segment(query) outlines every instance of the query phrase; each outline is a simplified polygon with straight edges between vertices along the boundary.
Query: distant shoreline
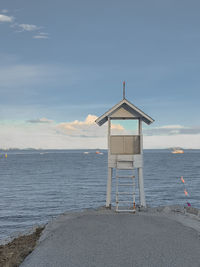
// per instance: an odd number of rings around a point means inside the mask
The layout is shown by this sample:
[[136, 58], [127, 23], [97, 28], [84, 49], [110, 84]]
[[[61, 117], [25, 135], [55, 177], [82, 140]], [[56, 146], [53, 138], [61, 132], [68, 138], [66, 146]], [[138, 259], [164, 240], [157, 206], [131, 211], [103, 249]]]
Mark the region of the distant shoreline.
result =
[[[103, 151], [107, 151], [107, 149], [102, 149], [98, 148], [94, 149], [88, 148], [72, 149], [71, 148], [67, 149], [63, 148], [64, 149], [46, 149], [38, 148], [40, 149], [32, 148], [22, 148], [24, 149], [16, 148], [10, 148], [8, 149], [0, 148], [0, 153], [4, 152], [21, 151], [98, 151], [96, 150]], [[144, 147], [144, 151], [168, 151], [172, 150], [171, 146], [170, 148], [159, 148], [145, 149]], [[182, 149], [187, 151], [190, 150], [200, 150], [200, 148], [182, 148]]]

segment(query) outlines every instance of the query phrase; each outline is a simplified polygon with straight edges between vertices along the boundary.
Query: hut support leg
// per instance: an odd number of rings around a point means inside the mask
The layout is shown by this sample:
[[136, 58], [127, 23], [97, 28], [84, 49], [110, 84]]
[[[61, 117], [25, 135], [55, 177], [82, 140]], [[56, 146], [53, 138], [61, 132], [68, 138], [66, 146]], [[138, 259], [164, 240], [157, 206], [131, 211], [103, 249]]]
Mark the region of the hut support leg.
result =
[[143, 168], [138, 168], [138, 172], [139, 188], [140, 202], [140, 206], [142, 207], [146, 207], [146, 203], [144, 189], [143, 174]]
[[106, 208], [110, 208], [111, 210], [111, 198], [112, 182], [112, 168], [108, 168], [108, 174], [107, 187], [107, 191], [106, 204]]

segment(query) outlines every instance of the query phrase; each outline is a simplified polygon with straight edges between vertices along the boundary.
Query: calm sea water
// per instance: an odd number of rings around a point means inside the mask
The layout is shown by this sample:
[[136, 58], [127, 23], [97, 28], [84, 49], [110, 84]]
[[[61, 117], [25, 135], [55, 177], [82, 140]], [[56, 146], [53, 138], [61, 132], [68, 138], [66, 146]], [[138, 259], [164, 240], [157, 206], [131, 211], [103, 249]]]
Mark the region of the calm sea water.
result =
[[[107, 153], [105, 150], [103, 155], [97, 155], [92, 149], [89, 154], [83, 154], [83, 150], [70, 150], [66, 151], [16, 151], [8, 152], [8, 159], [0, 157], [0, 178], [1, 182], [0, 191], [0, 239], [4, 239], [16, 232], [29, 228], [35, 224], [47, 222], [51, 218], [66, 211], [73, 210], [81, 210], [85, 208], [97, 207], [105, 205], [107, 173]], [[188, 201], [195, 207], [200, 208], [200, 150], [186, 150], [184, 154], [171, 154], [169, 150], [146, 150], [144, 153], [144, 173], [146, 198], [148, 206], [179, 204], [183, 205], [187, 202], [184, 193], [184, 186], [181, 182], [180, 177], [183, 176], [186, 182], [186, 187], [189, 194]], [[113, 189], [115, 181], [113, 179]], [[113, 195], [113, 204], [114, 202], [114, 193]]]

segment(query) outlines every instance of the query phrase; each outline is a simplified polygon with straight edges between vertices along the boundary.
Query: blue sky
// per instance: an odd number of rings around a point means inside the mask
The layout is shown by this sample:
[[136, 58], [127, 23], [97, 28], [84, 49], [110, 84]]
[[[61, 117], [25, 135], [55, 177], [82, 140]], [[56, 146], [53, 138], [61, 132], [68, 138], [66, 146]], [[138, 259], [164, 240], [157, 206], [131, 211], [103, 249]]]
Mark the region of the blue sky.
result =
[[[35, 132], [39, 132], [45, 136], [45, 148], [55, 148], [60, 141], [59, 148], [68, 148], [73, 143], [70, 139], [73, 135], [65, 130], [61, 135], [58, 128], [65, 123], [69, 126], [72, 121], [86, 122], [89, 114], [99, 116], [122, 99], [122, 81], [126, 80], [126, 97], [133, 103], [155, 119], [155, 122], [146, 133], [146, 147], [167, 147], [173, 145], [200, 148], [199, 104], [200, 92], [199, 88], [200, 82], [200, 32], [199, 1], [174, 0], [162, 1], [134, 1], [108, 1], [52, 0], [34, 1], [20, 0], [16, 1], [6, 0], [1, 0], [0, 9], [0, 32], [1, 36], [0, 57], [0, 125], [5, 135], [0, 134], [1, 140], [0, 147], [6, 146], [27, 147], [43, 147], [43, 139], [34, 144]], [[95, 141], [105, 147], [105, 136], [98, 134], [103, 131], [96, 128], [92, 130], [101, 140], [97, 139], [85, 141], [82, 134], [73, 136], [80, 147], [95, 147]], [[188, 141], [192, 138], [196, 141], [189, 145]], [[162, 141], [158, 142], [158, 135]]]

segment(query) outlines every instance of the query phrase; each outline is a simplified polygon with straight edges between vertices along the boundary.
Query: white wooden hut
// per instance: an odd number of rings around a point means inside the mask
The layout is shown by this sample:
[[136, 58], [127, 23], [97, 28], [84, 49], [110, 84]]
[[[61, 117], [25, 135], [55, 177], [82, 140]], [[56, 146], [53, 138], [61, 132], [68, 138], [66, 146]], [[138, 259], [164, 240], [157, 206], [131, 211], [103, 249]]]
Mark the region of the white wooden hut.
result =
[[[96, 119], [96, 123], [101, 126], [108, 121], [108, 173], [107, 188], [106, 207], [111, 209], [111, 199], [112, 183], [113, 169], [116, 169], [116, 208], [117, 211], [122, 211], [125, 209], [120, 209], [119, 204], [119, 190], [118, 185], [120, 185], [118, 181], [121, 178], [135, 178], [134, 174], [130, 176], [118, 175], [117, 170], [133, 170], [138, 169], [138, 183], [139, 187], [140, 207], [146, 207], [146, 202], [145, 197], [143, 177], [143, 145], [142, 126], [142, 122], [147, 124], [151, 124], [154, 120], [137, 107], [130, 102], [125, 98], [125, 82], [124, 85], [123, 99], [118, 103], [106, 112], [103, 115]], [[138, 120], [138, 130], [136, 135], [111, 135], [111, 120]], [[135, 192], [133, 192], [132, 207], [132, 211], [135, 211]], [[135, 182], [133, 181], [133, 187]], [[128, 182], [127, 185], [131, 185]], [[120, 194], [126, 194], [124, 192]]]

